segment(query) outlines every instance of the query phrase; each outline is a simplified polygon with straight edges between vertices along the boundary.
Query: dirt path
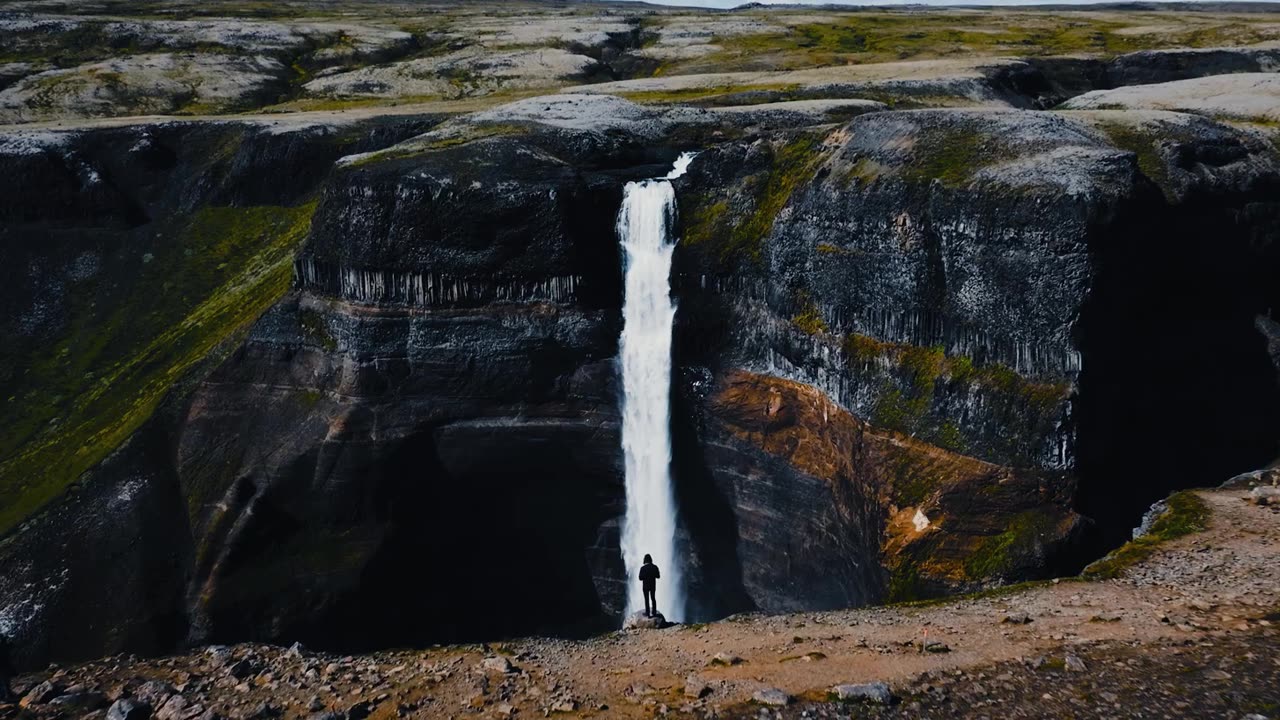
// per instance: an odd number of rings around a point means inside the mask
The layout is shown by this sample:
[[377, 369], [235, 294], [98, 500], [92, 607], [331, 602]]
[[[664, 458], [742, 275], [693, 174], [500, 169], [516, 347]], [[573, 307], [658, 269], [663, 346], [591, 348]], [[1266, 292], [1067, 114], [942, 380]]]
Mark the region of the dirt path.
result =
[[[918, 607], [889, 607], [775, 616], [739, 616], [708, 625], [612, 634], [585, 641], [525, 639], [495, 647], [473, 646], [343, 657], [246, 645], [149, 662], [117, 658], [63, 670], [57, 680], [64, 685], [83, 684], [111, 696], [151, 678], [167, 681], [188, 701], [225, 717], [253, 717], [277, 711], [290, 718], [330, 711], [375, 717], [533, 717], [555, 712], [570, 717], [732, 716], [760, 713], [751, 700], [760, 690], [776, 689], [798, 701], [781, 711], [788, 717], [827, 716], [827, 690], [838, 684], [884, 681], [905, 701], [899, 708], [922, 708], [939, 699], [935, 678], [948, 678], [959, 697], [964, 682], [1001, 677], [999, 686], [1037, 700], [1042, 716], [1097, 716], [1068, 702], [1058, 711], [1043, 697], [1072, 682], [1094, 683], [1124, 676], [1103, 668], [1116, 664], [1131, 675], [1178, 677], [1179, 663], [1216, 669], [1195, 675], [1196, 682], [1230, 684], [1232, 651], [1280, 676], [1280, 628], [1272, 624], [1280, 604], [1280, 510], [1248, 504], [1238, 489], [1199, 492], [1212, 511], [1208, 530], [1169, 542], [1118, 580], [1091, 582], [1065, 580], [1007, 594]], [[1238, 694], [1245, 705], [1280, 702], [1275, 682], [1269, 690]], [[946, 716], [974, 714], [982, 701], [952, 702]], [[1190, 705], [1169, 717], [1229, 715], [1200, 713], [1193, 696]], [[923, 642], [945, 644], [947, 651], [921, 652]], [[45, 679], [45, 675], [23, 678], [23, 688]], [[1123, 712], [1117, 705], [1115, 716], [1164, 717]], [[1153, 667], [1127, 663], [1137, 657]]]

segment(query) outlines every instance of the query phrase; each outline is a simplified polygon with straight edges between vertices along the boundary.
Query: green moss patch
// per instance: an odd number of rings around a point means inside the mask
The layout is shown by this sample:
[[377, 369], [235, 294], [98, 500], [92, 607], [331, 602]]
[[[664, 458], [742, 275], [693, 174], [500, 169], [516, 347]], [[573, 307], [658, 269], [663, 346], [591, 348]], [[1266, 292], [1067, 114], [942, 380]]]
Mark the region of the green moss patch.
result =
[[1152, 524], [1148, 533], [1125, 544], [1108, 555], [1085, 568], [1082, 574], [1084, 578], [1092, 580], [1118, 578], [1127, 569], [1149, 558], [1162, 543], [1207, 529], [1211, 512], [1206, 503], [1192, 490], [1176, 492], [1166, 500], [1167, 508]]
[[1044, 513], [1027, 511], [1013, 517], [1004, 531], [983, 541], [965, 560], [965, 572], [971, 580], [983, 580], [1004, 575], [1014, 568], [1017, 560], [1031, 552], [1039, 542], [1040, 537], [1052, 528], [1052, 520]]
[[827, 155], [822, 135], [802, 134], [770, 150], [767, 170], [749, 179], [743, 192], [731, 191], [735, 197], [748, 196], [750, 206], [740, 211], [725, 198], [706, 198], [692, 204], [687, 214], [682, 241], [686, 246], [710, 250], [723, 262], [729, 264], [745, 259], [758, 264], [762, 257], [763, 243], [773, 229], [774, 222], [798, 189], [811, 181]]
[[[885, 342], [862, 334], [851, 334], [845, 337], [843, 348], [849, 369], [867, 382], [879, 383], [879, 391], [869, 419], [875, 426], [914, 436], [950, 451], [972, 454], [964, 430], [949, 418], [935, 410], [938, 400], [955, 393], [979, 393], [1005, 405], [1011, 418], [1021, 418], [1019, 425], [1037, 431], [1051, 429], [1058, 417], [1061, 404], [1071, 393], [1071, 385], [1066, 382], [1042, 382], [1023, 377], [1012, 369], [995, 362], [976, 367], [971, 357], [946, 354], [942, 346], [923, 347], [904, 343]], [[1025, 437], [1018, 436], [1007, 451], [1015, 457]]]
[[102, 460], [142, 425], [177, 381], [223, 341], [252, 322], [289, 289], [293, 252], [307, 233], [314, 204], [298, 207], [206, 208], [171, 223], [155, 234], [149, 251], [117, 262], [137, 262], [134, 267], [119, 267], [71, 286], [70, 320], [58, 340], [5, 357], [15, 365], [16, 393], [6, 400], [0, 418], [0, 494], [0, 535], [6, 532], [63, 492], [75, 479]]

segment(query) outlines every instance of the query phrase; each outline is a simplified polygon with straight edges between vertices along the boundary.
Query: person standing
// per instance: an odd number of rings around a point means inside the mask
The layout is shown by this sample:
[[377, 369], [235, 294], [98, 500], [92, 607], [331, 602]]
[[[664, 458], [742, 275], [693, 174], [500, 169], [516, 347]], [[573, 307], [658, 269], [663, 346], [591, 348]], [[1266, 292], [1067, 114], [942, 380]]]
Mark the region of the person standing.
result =
[[639, 572], [639, 580], [641, 581], [645, 604], [645, 613], [648, 618], [658, 614], [656, 603], [656, 581], [660, 576], [659, 568], [653, 563], [651, 555], [646, 554], [643, 559], [643, 564]]

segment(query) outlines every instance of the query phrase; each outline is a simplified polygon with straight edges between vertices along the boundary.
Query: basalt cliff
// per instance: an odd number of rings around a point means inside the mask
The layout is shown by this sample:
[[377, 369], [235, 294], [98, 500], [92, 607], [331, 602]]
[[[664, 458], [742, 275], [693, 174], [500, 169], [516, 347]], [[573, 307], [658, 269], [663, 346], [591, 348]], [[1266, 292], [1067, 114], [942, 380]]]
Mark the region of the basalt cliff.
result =
[[1256, 54], [1131, 57], [1111, 64], [1004, 63], [947, 86], [999, 101], [999, 107], [897, 108], [863, 84], [744, 101], [653, 105], [587, 90], [533, 97], [479, 111], [151, 120], [83, 127], [8, 128], [0, 132], [4, 423], [0, 479], [0, 614], [24, 665], [121, 652], [161, 652], [192, 644], [260, 640], [354, 649], [479, 640], [533, 633], [585, 633], [616, 626], [625, 580], [617, 543], [623, 506], [618, 371], [622, 268], [614, 225], [626, 181], [660, 175], [681, 151], [699, 153], [677, 186], [673, 466], [693, 615], [710, 620], [746, 610], [816, 610], [919, 599], [1075, 571], [1126, 537], [1149, 504], [1178, 488], [1217, 482], [1273, 460], [1280, 423], [1275, 241], [1280, 235], [1280, 155], [1268, 125], [1152, 105], [1123, 86], [1166, 81], [1172, 98], [1194, 97], [1197, 76], [1258, 70]]

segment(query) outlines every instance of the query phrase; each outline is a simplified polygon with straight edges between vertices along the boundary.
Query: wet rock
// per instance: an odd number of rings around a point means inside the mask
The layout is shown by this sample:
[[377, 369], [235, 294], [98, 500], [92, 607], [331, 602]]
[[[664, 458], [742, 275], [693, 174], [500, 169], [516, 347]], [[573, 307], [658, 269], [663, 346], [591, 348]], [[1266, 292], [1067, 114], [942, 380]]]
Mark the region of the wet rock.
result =
[[768, 688], [754, 692], [752, 698], [755, 702], [765, 705], [779, 707], [786, 706], [792, 702], [793, 697], [781, 689], [773, 688]]
[[122, 698], [111, 705], [106, 716], [108, 720], [147, 720], [151, 717], [152, 709], [150, 705], [145, 702], [131, 698]]
[[840, 701], [864, 701], [878, 704], [887, 705], [892, 703], [893, 697], [888, 685], [882, 682], [860, 684], [846, 684], [838, 685], [832, 688], [832, 692]]

